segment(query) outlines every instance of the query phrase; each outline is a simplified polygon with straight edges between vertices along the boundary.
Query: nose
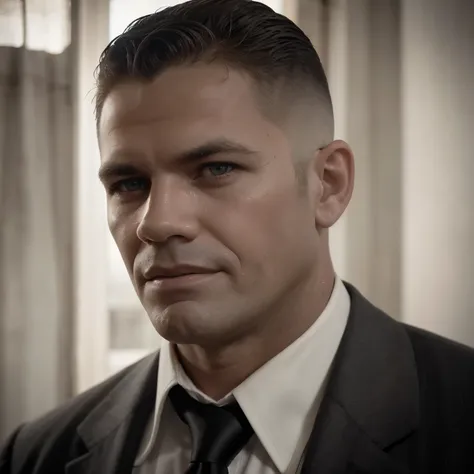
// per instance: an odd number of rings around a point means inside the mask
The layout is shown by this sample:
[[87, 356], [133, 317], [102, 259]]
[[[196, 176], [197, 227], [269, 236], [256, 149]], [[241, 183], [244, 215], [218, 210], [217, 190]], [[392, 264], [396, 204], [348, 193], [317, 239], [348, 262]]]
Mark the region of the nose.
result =
[[140, 240], [146, 243], [163, 243], [175, 237], [191, 241], [195, 239], [199, 230], [196, 196], [191, 192], [173, 179], [166, 179], [152, 185], [147, 201], [143, 207], [143, 212], [137, 230], [137, 235]]

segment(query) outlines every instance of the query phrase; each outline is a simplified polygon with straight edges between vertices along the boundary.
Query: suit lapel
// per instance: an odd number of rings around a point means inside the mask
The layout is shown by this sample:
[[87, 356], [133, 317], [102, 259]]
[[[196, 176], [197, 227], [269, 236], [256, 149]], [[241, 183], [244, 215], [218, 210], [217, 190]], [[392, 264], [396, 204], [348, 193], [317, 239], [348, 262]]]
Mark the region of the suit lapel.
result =
[[79, 426], [77, 431], [82, 449], [76, 449], [76, 457], [66, 467], [66, 474], [130, 474], [132, 469], [147, 422], [153, 409], [156, 390], [158, 359], [158, 355], [154, 354], [140, 362], [119, 382], [107, 398], [101, 402]]
[[[407, 449], [399, 449], [401, 445], [409, 442], [418, 425], [418, 383], [415, 362], [410, 342], [403, 326], [376, 309], [351, 286], [346, 284], [351, 297], [351, 310], [347, 326], [336, 357], [325, 397], [308, 444], [301, 474], [409, 474]], [[156, 386], [158, 355], [154, 355], [140, 362], [119, 382], [109, 396], [97, 406], [78, 428], [81, 449], [77, 448], [75, 458], [66, 466], [66, 474], [130, 474], [149, 417], [153, 409]]]
[[[390, 318], [374, 307], [351, 286], [346, 284], [351, 297], [351, 309], [347, 326], [335, 360], [327, 391], [308, 444], [306, 457], [301, 474], [402, 474], [409, 473], [407, 449], [400, 449], [400, 444], [409, 443], [418, 425], [418, 382], [415, 362], [410, 341], [403, 326]], [[397, 444], [396, 454], [391, 448]]]

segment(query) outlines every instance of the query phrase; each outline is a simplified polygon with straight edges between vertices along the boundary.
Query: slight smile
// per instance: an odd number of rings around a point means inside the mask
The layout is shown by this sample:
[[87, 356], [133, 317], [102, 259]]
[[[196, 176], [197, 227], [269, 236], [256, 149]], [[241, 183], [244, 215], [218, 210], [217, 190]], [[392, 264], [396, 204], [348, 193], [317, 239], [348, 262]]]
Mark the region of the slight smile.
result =
[[190, 273], [173, 276], [161, 276], [151, 279], [146, 282], [146, 287], [153, 291], [165, 292], [191, 289], [199, 285], [207, 283], [220, 272], [206, 272], [204, 273]]

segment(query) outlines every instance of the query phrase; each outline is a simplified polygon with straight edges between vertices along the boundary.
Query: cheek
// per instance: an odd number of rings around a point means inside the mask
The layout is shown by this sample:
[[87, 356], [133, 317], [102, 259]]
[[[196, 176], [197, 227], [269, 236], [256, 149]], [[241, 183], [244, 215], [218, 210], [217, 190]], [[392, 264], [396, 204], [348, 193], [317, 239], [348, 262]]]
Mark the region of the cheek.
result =
[[262, 278], [271, 279], [276, 277], [275, 272], [284, 272], [287, 265], [292, 265], [294, 261], [294, 254], [304, 252], [306, 247], [313, 244], [309, 241], [312, 237], [311, 219], [303, 198], [297, 196], [293, 189], [276, 193], [268, 193], [257, 198], [235, 202], [227, 209], [215, 214], [220, 216], [218, 228], [211, 232], [230, 250], [236, 255], [245, 274], [253, 273], [256, 278]]
[[266, 248], [261, 251], [265, 253], [265, 257], [270, 263], [273, 262], [281, 266], [291, 265], [296, 259], [296, 255], [307, 251], [308, 245], [311, 245], [312, 230], [311, 225], [311, 219], [304, 199], [296, 197], [291, 193], [277, 196], [271, 204], [263, 205], [259, 213], [259, 218], [255, 224], [259, 232], [262, 236], [262, 243], [266, 241]]

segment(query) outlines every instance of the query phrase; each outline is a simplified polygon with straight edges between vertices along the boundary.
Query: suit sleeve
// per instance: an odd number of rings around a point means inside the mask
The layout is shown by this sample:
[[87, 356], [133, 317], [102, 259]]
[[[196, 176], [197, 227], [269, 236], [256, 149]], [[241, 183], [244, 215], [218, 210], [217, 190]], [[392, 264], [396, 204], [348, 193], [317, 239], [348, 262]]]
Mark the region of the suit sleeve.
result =
[[0, 474], [14, 474], [12, 468], [12, 458], [15, 441], [21, 429], [21, 426], [14, 431], [0, 448]]

